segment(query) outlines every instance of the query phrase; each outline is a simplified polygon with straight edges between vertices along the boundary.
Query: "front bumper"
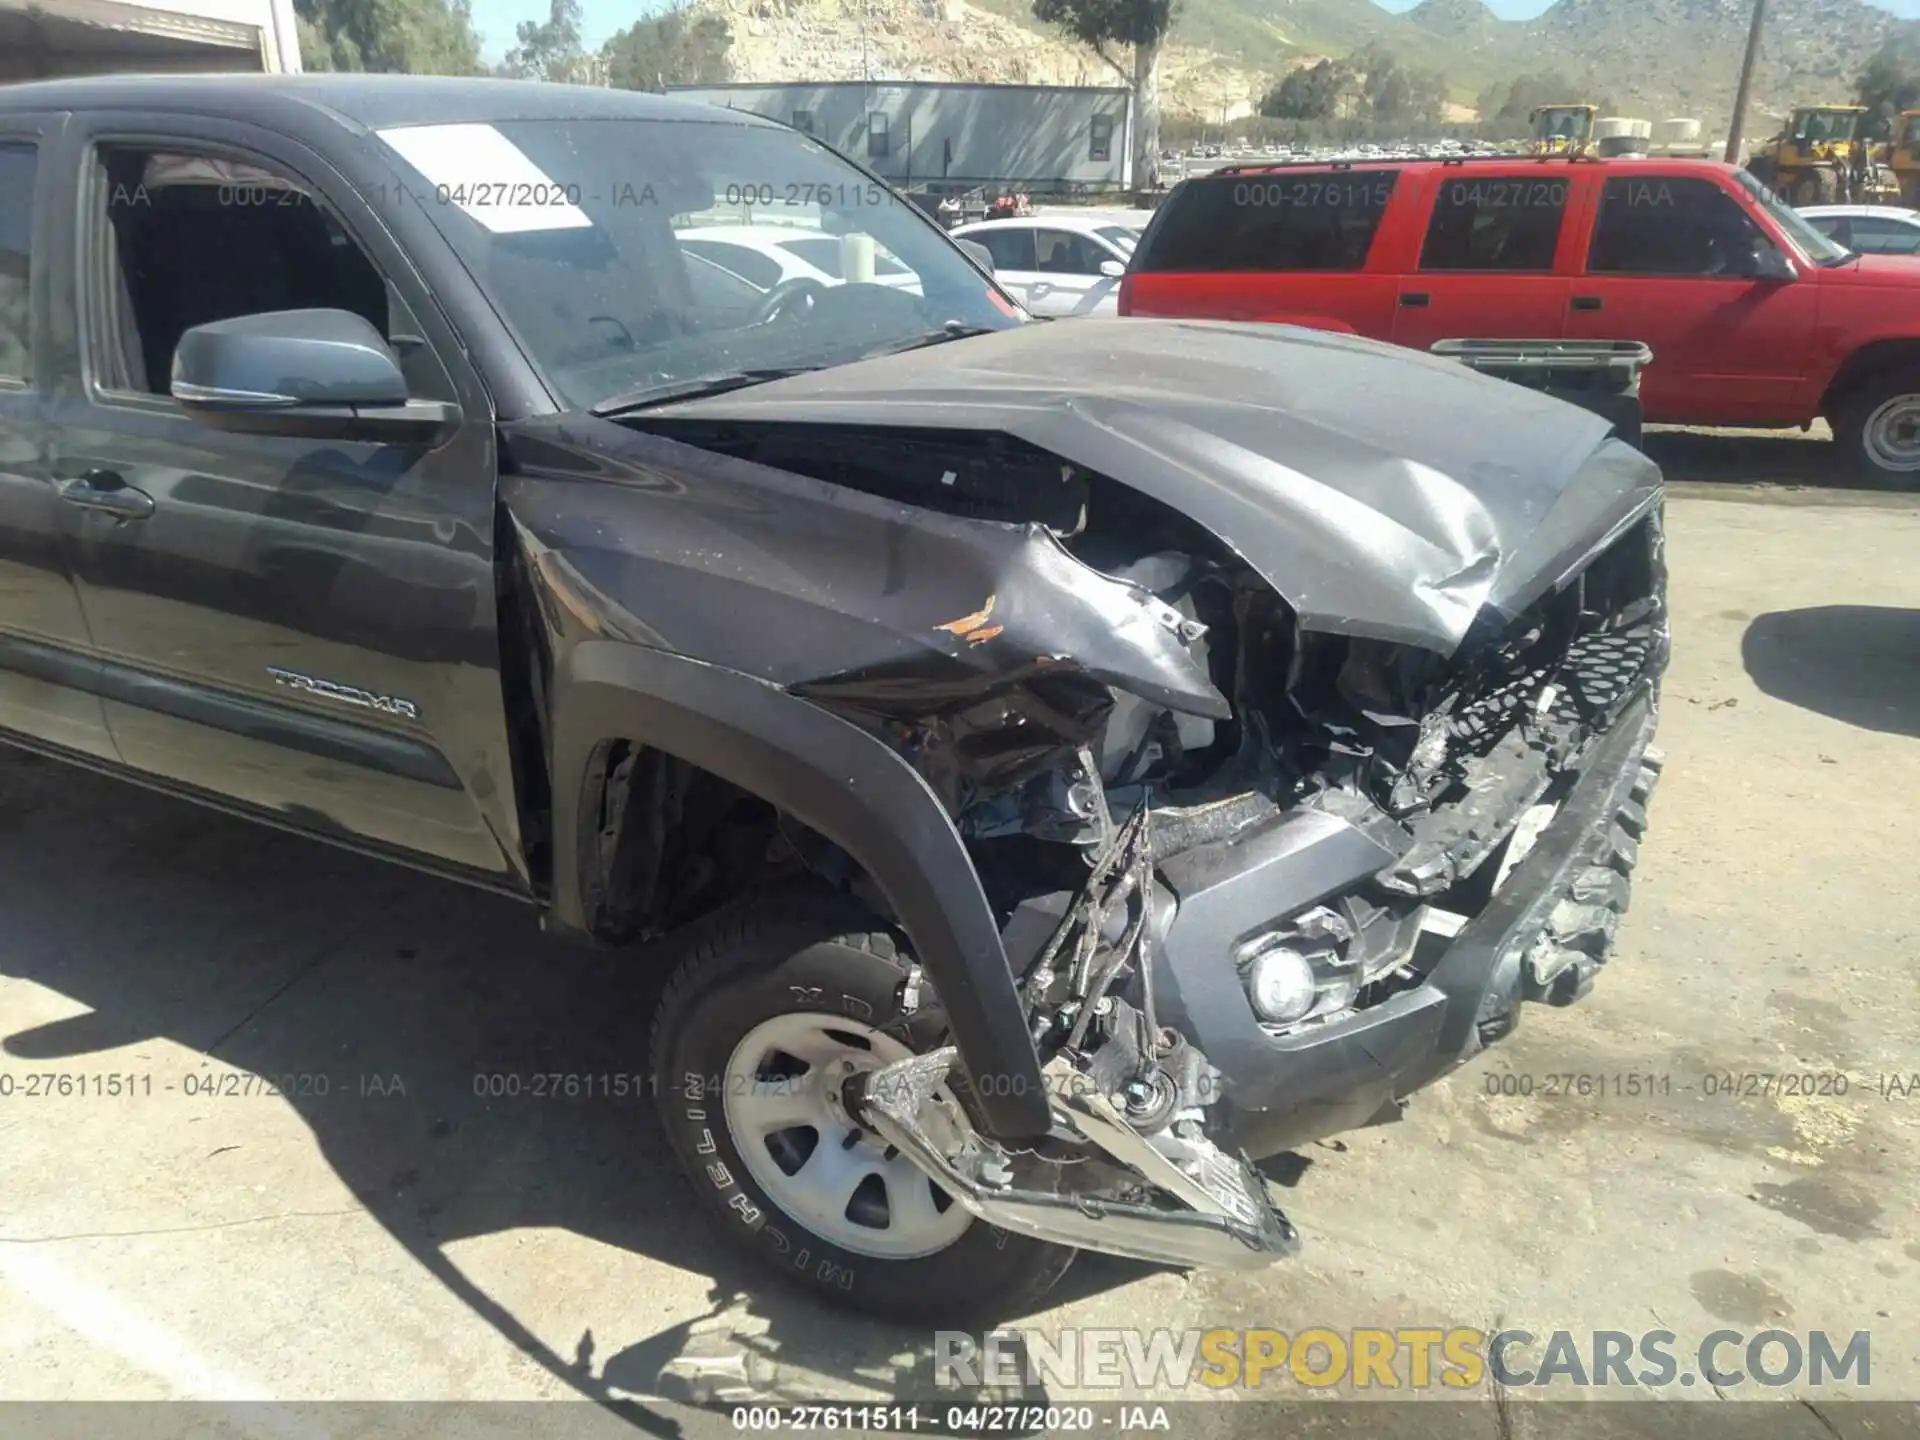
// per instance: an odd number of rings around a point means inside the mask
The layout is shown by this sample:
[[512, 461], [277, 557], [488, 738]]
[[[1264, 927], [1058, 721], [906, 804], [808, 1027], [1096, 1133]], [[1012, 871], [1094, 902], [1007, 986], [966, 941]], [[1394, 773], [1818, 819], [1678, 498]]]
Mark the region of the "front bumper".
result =
[[1361, 885], [1394, 859], [1392, 853], [1347, 822], [1318, 811], [1294, 812], [1258, 834], [1181, 853], [1160, 863], [1172, 915], [1152, 960], [1161, 1020], [1183, 1031], [1223, 1075], [1225, 1140], [1257, 1158], [1395, 1114], [1398, 1101], [1448, 1072], [1513, 1028], [1523, 998], [1566, 1004], [1583, 995], [1608, 954], [1619, 917], [1626, 908], [1648, 799], [1662, 762], [1652, 743], [1657, 706], [1651, 685], [1625, 706], [1589, 754], [1554, 817], [1484, 908], [1456, 935], [1420, 985], [1326, 1023], [1278, 1036], [1259, 1026], [1230, 959], [1233, 943], [1277, 918], [1274, 897], [1285, 896], [1284, 915]]

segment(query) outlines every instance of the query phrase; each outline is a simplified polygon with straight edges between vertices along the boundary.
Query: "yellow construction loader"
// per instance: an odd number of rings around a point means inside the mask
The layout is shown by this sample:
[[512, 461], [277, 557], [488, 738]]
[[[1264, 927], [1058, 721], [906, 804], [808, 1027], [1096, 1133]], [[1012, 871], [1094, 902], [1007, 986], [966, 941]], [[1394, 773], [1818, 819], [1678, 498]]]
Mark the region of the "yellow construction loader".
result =
[[1599, 107], [1591, 104], [1539, 106], [1530, 113], [1532, 152], [1539, 155], [1565, 154], [1570, 155], [1587, 153], [1592, 146], [1594, 126]]
[[1910, 109], [1901, 112], [1895, 122], [1886, 153], [1886, 164], [1898, 193], [1899, 203], [1912, 207], [1920, 207], [1920, 110]]
[[1748, 159], [1746, 169], [1793, 206], [1881, 199], [1890, 186], [1883, 169], [1876, 161], [1871, 144], [1863, 132], [1867, 109], [1857, 105], [1819, 105], [1794, 108], [1780, 132], [1763, 142]]

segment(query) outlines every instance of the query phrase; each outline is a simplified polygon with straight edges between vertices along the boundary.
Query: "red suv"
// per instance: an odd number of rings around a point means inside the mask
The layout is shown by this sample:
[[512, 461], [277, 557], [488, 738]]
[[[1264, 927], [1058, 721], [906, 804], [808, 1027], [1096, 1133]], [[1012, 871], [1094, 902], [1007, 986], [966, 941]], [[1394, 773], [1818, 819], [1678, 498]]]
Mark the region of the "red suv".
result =
[[1291, 323], [1349, 332], [1423, 349], [1444, 338], [1638, 340], [1655, 355], [1641, 380], [1646, 420], [1665, 423], [1789, 427], [1825, 416], [1859, 468], [1878, 480], [1909, 484], [1920, 478], [1920, 258], [1854, 254], [1811, 226], [1741, 169], [1703, 160], [1497, 158], [1358, 162], [1228, 169], [1182, 182], [1165, 199], [1137, 247], [1120, 289], [1119, 314]]

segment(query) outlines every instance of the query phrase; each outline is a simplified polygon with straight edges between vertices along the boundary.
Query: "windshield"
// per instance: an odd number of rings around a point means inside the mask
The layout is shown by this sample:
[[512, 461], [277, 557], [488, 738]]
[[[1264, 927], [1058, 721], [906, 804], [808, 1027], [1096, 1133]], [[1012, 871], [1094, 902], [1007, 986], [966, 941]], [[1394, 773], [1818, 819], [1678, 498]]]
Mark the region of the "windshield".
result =
[[1142, 231], [1136, 228], [1117, 225], [1099, 227], [1097, 234], [1111, 244], [1122, 254], [1129, 257], [1133, 254]]
[[379, 137], [420, 177], [422, 204], [490, 297], [548, 383], [569, 403], [587, 409], [640, 391], [680, 389], [712, 375], [822, 368], [930, 337], [1017, 326], [1025, 316], [917, 207], [805, 136], [783, 128], [727, 122], [614, 119], [431, 125], [382, 130]]
[[1852, 252], [1815, 228], [1803, 217], [1743, 168], [1732, 172], [1743, 189], [1756, 200], [1775, 222], [1809, 258], [1821, 265], [1830, 265], [1851, 258]]
[[1850, 138], [1856, 119], [1854, 112], [1834, 111], [1811, 111], [1802, 113], [1793, 132], [1793, 139], [1820, 143]]
[[1541, 113], [1546, 135], [1552, 138], [1585, 139], [1589, 131], [1590, 115], [1585, 109], [1550, 109]]
[[1920, 116], [1911, 116], [1904, 120], [1900, 143], [1909, 148], [1920, 146]]

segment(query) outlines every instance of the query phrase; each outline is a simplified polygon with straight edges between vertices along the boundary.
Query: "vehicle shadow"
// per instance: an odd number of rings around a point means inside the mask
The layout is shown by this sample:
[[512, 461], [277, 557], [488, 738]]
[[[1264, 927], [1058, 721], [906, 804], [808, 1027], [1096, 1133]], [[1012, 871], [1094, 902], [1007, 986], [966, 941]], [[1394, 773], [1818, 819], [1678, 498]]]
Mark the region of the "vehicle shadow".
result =
[[[524, 906], [0, 747], [0, 907], [9, 931], [0, 969], [87, 1006], [87, 1012], [0, 1036], [0, 1054], [21, 1061], [72, 1061], [160, 1038], [277, 1083], [283, 1098], [210, 1103], [291, 1105], [310, 1129], [321, 1155], [370, 1215], [439, 1283], [548, 1373], [649, 1433], [680, 1434], [678, 1422], [633, 1396], [682, 1400], [823, 1398], [805, 1377], [829, 1377], [881, 1395], [934, 1396], [933, 1336], [828, 1310], [731, 1250], [697, 1211], [656, 1124], [643, 1082], [651, 1007], [659, 982], [634, 956], [545, 939]], [[709, 1313], [690, 1322], [604, 1335], [583, 1319], [565, 1354], [448, 1257], [449, 1245], [506, 1230], [564, 1230], [708, 1279]], [[1048, 1301], [1059, 1304], [1130, 1282], [1147, 1267], [1083, 1256]], [[531, 1076], [637, 1077], [591, 1095], [532, 1098]], [[77, 904], [73, 876], [106, 880]], [[493, 1094], [512, 1076], [520, 1095]]]
[[1797, 431], [1766, 432], [1659, 429], [1650, 427], [1644, 435], [1642, 449], [1660, 465], [1668, 483], [1763, 483], [1857, 489], [1861, 482], [1843, 466], [1837, 447], [1828, 439], [1814, 438]]
[[1835, 605], [1759, 614], [1747, 627], [1742, 638], [1742, 661], [1750, 677], [1763, 693], [1862, 728], [1905, 736], [1920, 736], [1920, 610], [1886, 607]]

